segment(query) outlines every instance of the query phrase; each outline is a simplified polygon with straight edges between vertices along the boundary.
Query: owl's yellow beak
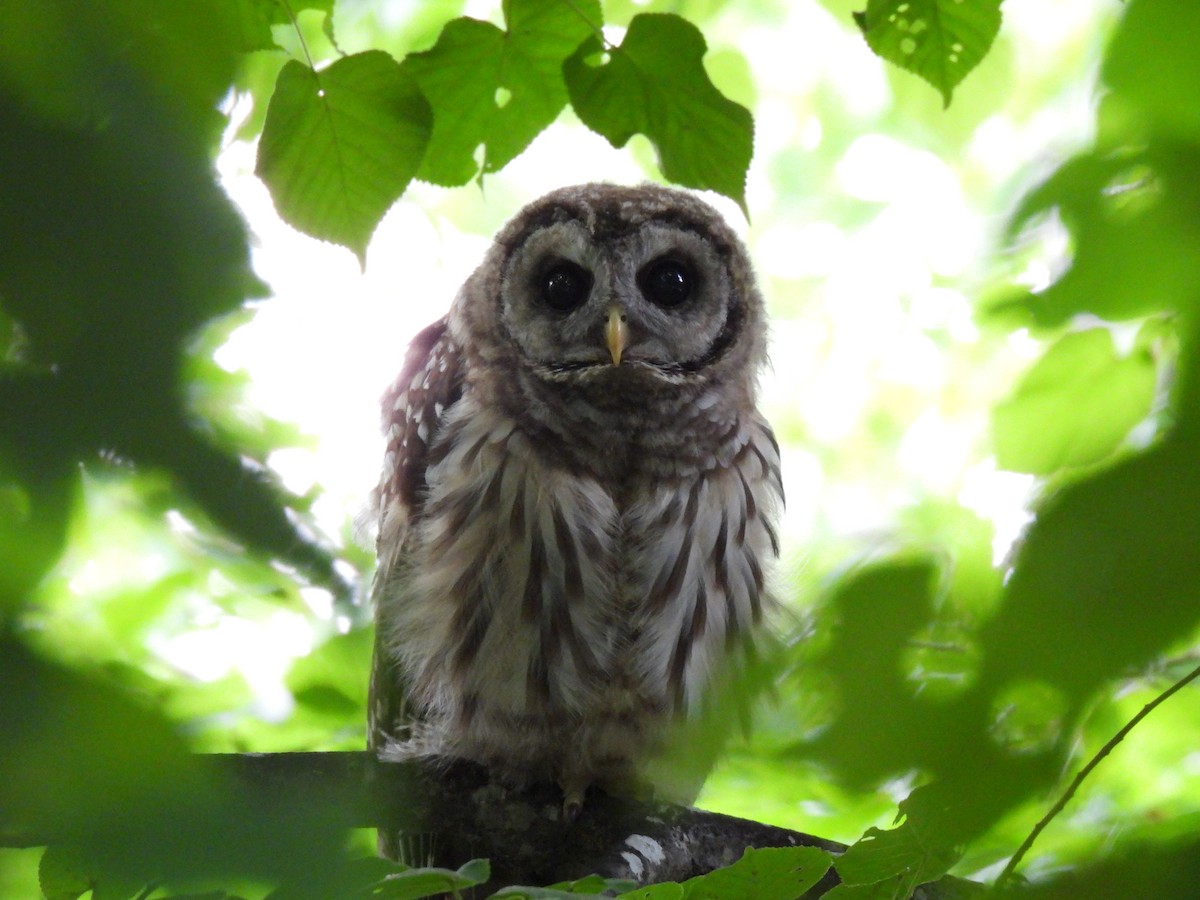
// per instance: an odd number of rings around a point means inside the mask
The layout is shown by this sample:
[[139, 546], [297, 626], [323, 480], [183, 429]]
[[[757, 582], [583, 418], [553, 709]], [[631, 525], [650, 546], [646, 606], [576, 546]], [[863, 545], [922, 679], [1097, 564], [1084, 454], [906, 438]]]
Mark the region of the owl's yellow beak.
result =
[[614, 365], [619, 365], [624, 349], [628, 346], [629, 331], [624, 316], [619, 307], [615, 306], [610, 307], [605, 332], [607, 346], [610, 352]]

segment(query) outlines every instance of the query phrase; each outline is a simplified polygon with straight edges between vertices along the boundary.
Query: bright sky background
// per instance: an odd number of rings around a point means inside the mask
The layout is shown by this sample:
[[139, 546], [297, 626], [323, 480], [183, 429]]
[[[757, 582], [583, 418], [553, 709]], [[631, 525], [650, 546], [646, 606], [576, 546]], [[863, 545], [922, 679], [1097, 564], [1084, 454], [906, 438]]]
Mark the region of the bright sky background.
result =
[[[713, 53], [728, 52], [720, 36], [735, 35], [756, 90], [756, 152], [746, 192], [752, 224], [727, 199], [712, 199], [749, 242], [773, 315], [772, 369], [763, 375], [763, 406], [785, 440], [788, 553], [799, 558], [816, 541], [835, 537], [866, 549], [887, 535], [898, 510], [927, 495], [957, 501], [997, 524], [996, 557], [1001, 557], [1025, 520], [1031, 479], [997, 470], [988, 450], [988, 409], [1041, 347], [1025, 334], [1003, 339], [981, 333], [973, 319], [973, 293], [982, 287], [1004, 214], [1031, 171], [1045, 171], [1088, 138], [1100, 29], [1095, 0], [1006, 0], [1003, 7], [1014, 82], [982, 87], [1013, 92], [1007, 108], [978, 125], [960, 160], [945, 159], [900, 135], [888, 73], [864, 42], [815, 2], [799, 0], [779, 5], [787, 19], [766, 21], [745, 4], [730, 4], [708, 31]], [[647, 145], [619, 151], [577, 124], [559, 123], [486, 185], [447, 190], [415, 183], [383, 221], [370, 246], [364, 272], [350, 252], [303, 236], [279, 221], [264, 186], [253, 175], [255, 146], [232, 141], [217, 161], [224, 186], [243, 211], [255, 236], [254, 266], [275, 293], [220, 351], [219, 363], [252, 375], [251, 403], [317, 437], [316, 450], [281, 450], [269, 461], [293, 490], [326, 489], [315, 509], [323, 529], [334, 536], [361, 507], [379, 472], [378, 397], [399, 369], [410, 335], [442, 315], [503, 221], [547, 190], [590, 179], [635, 184], [648, 176], [635, 158], [652, 158]], [[311, 640], [290, 619], [234, 641], [228, 633], [173, 652], [187, 658], [267, 668], [252, 680], [269, 683]], [[831, 92], [842, 116], [865, 125], [841, 154], [820, 199], [781, 194], [779, 168], [827, 152], [827, 133], [846, 124], [823, 119], [810, 97]], [[1056, 248], [1051, 238], [1045, 261], [1035, 261], [1022, 276], [1035, 288], [1048, 281]], [[829, 211], [842, 201], [871, 210], [851, 227], [830, 221]], [[469, 3], [468, 13], [497, 21], [499, 3]], [[979, 71], [969, 76], [955, 102], [966, 102]], [[877, 435], [880, 416], [896, 424], [885, 441]], [[397, 20], [413, 6], [399, 2]]]

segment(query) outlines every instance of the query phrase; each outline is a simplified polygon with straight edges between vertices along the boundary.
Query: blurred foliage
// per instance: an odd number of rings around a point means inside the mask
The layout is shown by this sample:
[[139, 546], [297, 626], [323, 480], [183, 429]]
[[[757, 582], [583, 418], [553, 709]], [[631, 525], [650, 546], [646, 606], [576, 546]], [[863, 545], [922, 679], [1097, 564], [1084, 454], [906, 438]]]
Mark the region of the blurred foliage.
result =
[[[348, 598], [370, 561], [344, 538], [317, 535], [309, 496], [288, 495], [266, 465], [271, 452], [310, 440], [239, 402], [245, 383], [212, 356], [266, 288], [251, 271], [247, 227], [212, 175], [230, 86], [254, 99], [238, 136], [261, 136], [257, 168], [289, 222], [352, 248], [361, 259], [377, 221], [414, 178], [459, 185], [506, 165], [567, 106], [615, 146], [645, 135], [665, 176], [745, 202], [751, 128], [752, 69], [736, 52], [739, 27], [772, 27], [780, 4], [608, 2], [603, 11], [624, 37], [600, 37], [600, 7], [524, 0], [505, 2], [493, 24], [459, 17], [463, 2], [421, 3], [396, 22], [374, 4], [259, 0], [0, 2], [0, 546], [0, 835], [16, 845], [54, 836], [52, 851], [0, 849], [0, 896], [97, 897], [207, 890], [191, 896], [421, 896], [486, 880], [485, 868], [409, 871], [363, 855], [336, 824], [287, 808], [246, 812], [190, 751], [360, 748], [370, 642], [366, 613]], [[787, 570], [798, 602], [794, 632], [752, 736], [739, 739], [706, 793], [708, 804], [854, 842], [837, 866], [846, 896], [896, 897], [948, 870], [994, 877], [1082, 765], [1102, 751], [1112, 754], [1039, 838], [1006, 892], [1050, 897], [1188, 896], [1196, 880], [1196, 688], [1185, 687], [1114, 748], [1107, 742], [1144, 704], [1196, 667], [1200, 578], [1200, 357], [1195, 303], [1200, 291], [1200, 130], [1196, 8], [1164, 0], [1129, 0], [1104, 54], [1092, 144], [1034, 173], [982, 285], [979, 321], [993, 332], [1044, 342], [1046, 350], [990, 409], [996, 464], [1041, 478], [1034, 519], [1007, 560], [993, 562], [993, 524], [949, 498], [916, 496], [872, 553], [831, 538]], [[883, 76], [892, 103], [865, 113], [824, 82], [805, 87], [790, 114], [823, 122], [820, 153], [789, 145], [766, 163], [775, 198], [764, 225], [790, 218], [864, 228], [886, 203], [933, 202], [899, 192], [829, 197], [862, 133], [879, 130], [937, 156], [956, 157], [1006, 110], [1033, 119], [1056, 87], [1015, 77], [1022, 51], [1002, 35], [994, 1], [823, 2], [850, 35], [900, 67]], [[635, 892], [630, 896], [790, 896], [822, 876], [828, 856], [755, 854], [704, 881]], [[870, 493], [892, 490], [898, 476], [871, 457], [841, 454], [797, 413], [783, 413], [779, 433]], [[891, 456], [913, 396], [893, 386], [866, 426]], [[1018, 276], [1055, 234], [1065, 235], [1068, 263], [1036, 291]], [[959, 354], [956, 372], [999, 378], [985, 341], [967, 351], [934, 333], [935, 352]], [[803, 317], [808, 273], [765, 286]], [[344, 55], [334, 23], [378, 48]], [[587, 880], [527, 896], [597, 893], [606, 886]], [[962, 182], [988, 182], [979, 164], [963, 163]], [[966, 404], [976, 395], [960, 383], [944, 402]]]

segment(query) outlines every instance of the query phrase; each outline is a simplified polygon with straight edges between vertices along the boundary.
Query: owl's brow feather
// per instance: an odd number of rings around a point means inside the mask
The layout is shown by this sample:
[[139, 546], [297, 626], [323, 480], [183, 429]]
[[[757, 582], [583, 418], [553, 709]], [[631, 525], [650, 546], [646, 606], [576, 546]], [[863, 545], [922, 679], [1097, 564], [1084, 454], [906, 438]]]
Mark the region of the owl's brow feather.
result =
[[729, 262], [735, 255], [735, 242], [725, 230], [727, 226], [719, 220], [710, 221], [703, 215], [693, 215], [681, 209], [662, 209], [643, 216], [630, 217], [619, 202], [611, 200], [597, 204], [560, 201], [548, 203], [544, 207], [527, 210], [528, 218], [524, 220], [520, 229], [511, 234], [498, 236], [497, 242], [510, 252], [525, 243], [532, 234], [555, 225], [573, 221], [579, 223], [595, 243], [605, 243], [622, 238], [650, 224], [657, 224], [696, 235], [710, 244], [722, 260]]

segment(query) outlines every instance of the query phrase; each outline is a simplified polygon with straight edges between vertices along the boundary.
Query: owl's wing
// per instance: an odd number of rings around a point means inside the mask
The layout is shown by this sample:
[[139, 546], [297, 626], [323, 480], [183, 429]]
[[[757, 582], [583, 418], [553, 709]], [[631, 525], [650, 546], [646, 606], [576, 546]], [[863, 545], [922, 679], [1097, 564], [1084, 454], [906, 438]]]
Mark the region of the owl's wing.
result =
[[410, 344], [401, 373], [382, 398], [383, 424], [386, 440], [383, 470], [375, 498], [378, 512], [377, 567], [372, 589], [376, 613], [376, 631], [368, 703], [368, 746], [375, 751], [401, 735], [414, 716], [406, 704], [405, 676], [383, 644], [387, 628], [379, 619], [384, 600], [398, 589], [407, 561], [413, 523], [422, 515], [426, 491], [426, 473], [429, 451], [436, 438], [444, 412], [462, 397], [464, 362], [458, 346], [452, 338], [445, 317], [420, 332]]

